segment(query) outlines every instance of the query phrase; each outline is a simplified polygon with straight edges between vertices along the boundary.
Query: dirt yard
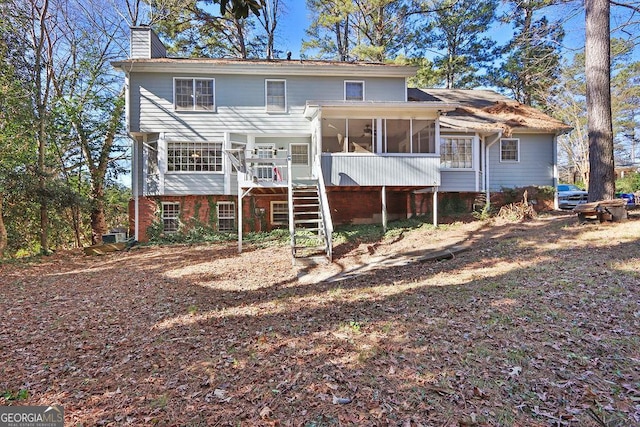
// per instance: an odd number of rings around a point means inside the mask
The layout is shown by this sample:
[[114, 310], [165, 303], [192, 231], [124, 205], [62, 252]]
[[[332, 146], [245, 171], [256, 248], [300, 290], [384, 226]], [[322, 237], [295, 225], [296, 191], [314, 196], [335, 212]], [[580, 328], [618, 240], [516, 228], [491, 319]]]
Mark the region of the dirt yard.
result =
[[[66, 425], [253, 426], [627, 426], [640, 425], [640, 217], [622, 223], [578, 225], [574, 215], [557, 214], [522, 223], [476, 222], [443, 226], [437, 230], [427, 227], [379, 243], [337, 247], [335, 264], [306, 269], [292, 268], [287, 247], [248, 248], [238, 256], [235, 244], [212, 246], [145, 247], [98, 257], [85, 257], [79, 252], [59, 253], [35, 263], [0, 263], [0, 405], [64, 405]], [[420, 256], [458, 244], [470, 247], [447, 261], [422, 261]]]

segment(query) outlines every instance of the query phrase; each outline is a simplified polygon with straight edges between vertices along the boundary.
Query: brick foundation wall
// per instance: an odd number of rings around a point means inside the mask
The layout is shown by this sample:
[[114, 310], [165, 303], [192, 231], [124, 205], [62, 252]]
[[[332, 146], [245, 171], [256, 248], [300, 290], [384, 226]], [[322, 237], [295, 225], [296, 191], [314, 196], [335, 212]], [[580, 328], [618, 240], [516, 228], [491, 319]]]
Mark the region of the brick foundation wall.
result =
[[[211, 220], [217, 214], [211, 215], [211, 208], [215, 209], [215, 203], [222, 201], [231, 201], [235, 203], [237, 213], [237, 197], [231, 196], [165, 196], [143, 197], [139, 198], [139, 219], [140, 223], [139, 234], [139, 240], [143, 242], [148, 241], [147, 228], [154, 222], [160, 220], [160, 203], [165, 202], [180, 202], [180, 216], [183, 226], [187, 227], [195, 221], [212, 226]], [[275, 228], [288, 228], [288, 224], [280, 225], [271, 224], [271, 201], [287, 201], [287, 194], [250, 194], [243, 199], [243, 227], [245, 232], [260, 231], [269, 231]], [[128, 207], [130, 230], [130, 235], [134, 235], [135, 227], [135, 201], [131, 199]]]
[[[349, 190], [342, 191], [333, 189], [328, 192], [329, 205], [332, 216], [332, 220], [334, 224], [360, 224], [381, 223], [382, 219], [382, 198], [381, 189], [364, 190], [359, 188], [357, 191]], [[408, 192], [392, 191], [387, 191], [387, 212], [389, 220], [407, 218], [407, 206]]]
[[[328, 193], [329, 204], [334, 224], [359, 224], [382, 223], [382, 202], [381, 189], [359, 189], [331, 189]], [[160, 202], [180, 202], [181, 219], [186, 226], [193, 222], [197, 212], [197, 220], [204, 224], [212, 225], [210, 211], [218, 201], [231, 201], [237, 204], [237, 197], [231, 196], [158, 196], [154, 197], [140, 197], [139, 202], [139, 214], [140, 220], [139, 241], [148, 241], [147, 228], [155, 221], [159, 221]], [[287, 202], [286, 193], [268, 194], [251, 194], [243, 199], [243, 218], [244, 232], [270, 231], [275, 228], [288, 228], [288, 224], [271, 224], [271, 201]], [[389, 220], [402, 219], [415, 215], [432, 215], [433, 193], [413, 193], [408, 190], [399, 190], [387, 189], [387, 211]], [[440, 192], [438, 196], [438, 215], [443, 216], [450, 214], [471, 212], [478, 193], [462, 193]], [[531, 193], [530, 200], [535, 200], [534, 208], [538, 211], [553, 209], [553, 200], [548, 200]], [[129, 201], [129, 212], [130, 236], [135, 231], [134, 199]], [[492, 206], [497, 207], [504, 205], [505, 197], [503, 193], [492, 193]]]

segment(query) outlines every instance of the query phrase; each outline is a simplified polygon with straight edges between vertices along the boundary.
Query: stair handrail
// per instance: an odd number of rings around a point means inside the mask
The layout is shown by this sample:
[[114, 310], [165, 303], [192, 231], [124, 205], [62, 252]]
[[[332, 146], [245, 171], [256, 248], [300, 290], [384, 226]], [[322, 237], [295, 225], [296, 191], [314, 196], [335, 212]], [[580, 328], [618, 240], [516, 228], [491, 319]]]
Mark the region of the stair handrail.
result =
[[287, 190], [288, 198], [288, 218], [291, 250], [293, 259], [295, 259], [295, 230], [294, 217], [293, 194], [293, 188], [292, 165], [292, 160], [291, 155], [287, 155], [287, 184], [288, 192]]
[[314, 159], [314, 174], [318, 183], [318, 190], [323, 224], [325, 232], [325, 236], [327, 247], [327, 255], [329, 262], [332, 262], [332, 240], [333, 226], [326, 188], [322, 171], [320, 156], [316, 155]]

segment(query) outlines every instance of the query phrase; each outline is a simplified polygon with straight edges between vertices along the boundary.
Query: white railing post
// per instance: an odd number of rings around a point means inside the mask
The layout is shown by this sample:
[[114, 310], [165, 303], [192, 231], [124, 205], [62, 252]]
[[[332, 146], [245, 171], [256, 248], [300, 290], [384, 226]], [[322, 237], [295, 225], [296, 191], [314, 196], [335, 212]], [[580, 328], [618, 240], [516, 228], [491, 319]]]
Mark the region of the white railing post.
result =
[[290, 153], [287, 157], [287, 177], [288, 199], [288, 217], [290, 238], [291, 252], [295, 262], [295, 232], [294, 217], [293, 194], [293, 188], [292, 165], [292, 161]]

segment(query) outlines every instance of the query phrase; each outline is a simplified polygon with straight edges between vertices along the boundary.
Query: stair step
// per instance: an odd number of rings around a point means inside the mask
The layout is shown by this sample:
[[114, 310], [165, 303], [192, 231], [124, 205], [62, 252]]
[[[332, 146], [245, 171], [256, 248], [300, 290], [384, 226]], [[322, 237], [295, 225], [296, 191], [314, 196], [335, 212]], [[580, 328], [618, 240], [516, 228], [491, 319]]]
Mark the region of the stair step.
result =
[[[324, 234], [324, 229], [322, 228], [311, 227], [307, 228], [303, 227], [300, 227], [296, 230], [308, 232], [323, 232]], [[310, 236], [295, 234], [296, 237], [313, 237], [317, 238], [317, 236]]]
[[294, 204], [294, 209], [297, 208], [317, 207], [321, 207], [320, 206], [319, 204]]
[[322, 219], [296, 219], [295, 221], [294, 219], [294, 224], [300, 224], [321, 223], [322, 221]]
[[297, 245], [292, 248], [296, 249], [327, 249], [327, 245], [323, 244], [319, 244], [317, 245], [308, 246], [302, 245]]
[[300, 248], [295, 248], [293, 252], [298, 256], [308, 256], [316, 254], [320, 254], [326, 252], [326, 248], [324, 247], [298, 247]]
[[[317, 233], [311, 234], [306, 233], [304, 234], [294, 234], [294, 238], [296, 238], [306, 240], [311, 240], [324, 239], [324, 233], [320, 233], [320, 234], [316, 232]], [[311, 229], [298, 229], [298, 231], [308, 231]], [[322, 230], [316, 230], [319, 231], [324, 231]]]
[[297, 186], [317, 186], [319, 182], [315, 179], [294, 179], [292, 183], [292, 186], [296, 187]]
[[318, 211], [308, 210], [310, 211], [294, 211], [294, 216], [297, 215], [311, 215], [311, 214], [320, 216], [320, 212]]

